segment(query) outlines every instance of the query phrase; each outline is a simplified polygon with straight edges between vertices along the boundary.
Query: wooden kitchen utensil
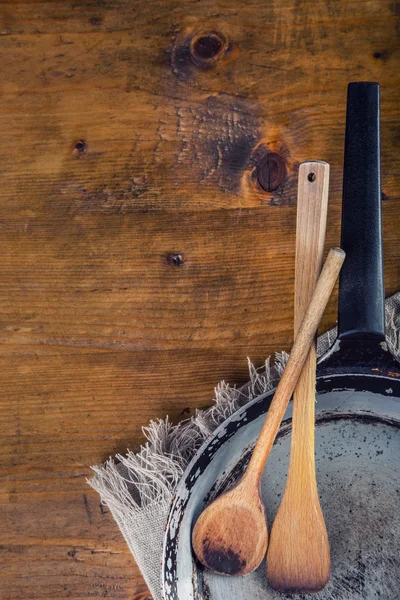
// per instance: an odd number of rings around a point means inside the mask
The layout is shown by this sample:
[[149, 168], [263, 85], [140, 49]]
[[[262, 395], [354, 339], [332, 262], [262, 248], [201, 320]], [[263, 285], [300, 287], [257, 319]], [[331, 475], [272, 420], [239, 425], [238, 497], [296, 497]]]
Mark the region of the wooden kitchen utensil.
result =
[[237, 485], [219, 497], [203, 511], [195, 525], [192, 536], [193, 548], [199, 560], [208, 568], [218, 573], [230, 575], [244, 575], [253, 571], [261, 562], [265, 555], [268, 542], [268, 532], [264, 508], [260, 494], [260, 482], [264, 468], [289, 400], [293, 392], [317, 330], [318, 325], [330, 296], [346, 254], [339, 248], [335, 248], [330, 251], [292, 348], [289, 359], [270, 406], [262, 429], [247, 469]]
[[[314, 447], [315, 396], [316, 384], [316, 344], [314, 340], [294, 392], [290, 463], [287, 482], [282, 501], [272, 527], [267, 556], [267, 573], [270, 584], [274, 589], [284, 592], [311, 592], [321, 590], [330, 578], [330, 554], [327, 532], [318, 497], [315, 468]], [[296, 336], [308, 304], [312, 296], [322, 264], [327, 212], [329, 176], [329, 164], [319, 162], [308, 162], [300, 165], [297, 210], [294, 332]]]

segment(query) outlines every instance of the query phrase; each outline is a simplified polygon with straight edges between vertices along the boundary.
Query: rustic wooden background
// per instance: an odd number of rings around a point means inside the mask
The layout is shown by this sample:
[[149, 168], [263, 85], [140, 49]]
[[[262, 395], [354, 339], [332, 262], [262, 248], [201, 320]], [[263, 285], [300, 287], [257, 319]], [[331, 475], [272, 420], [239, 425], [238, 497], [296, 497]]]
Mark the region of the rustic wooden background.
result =
[[[247, 0], [198, 0], [2, 0], [0, 6], [1, 98], [0, 195], [1, 257], [1, 438], [0, 599], [5, 600], [92, 598], [143, 600], [149, 593], [108, 510], [85, 482], [90, 466], [143, 440], [140, 427], [168, 412], [175, 421], [211, 403], [214, 385], [221, 379], [240, 384], [247, 379], [246, 356], [258, 364], [272, 352], [291, 344], [297, 165], [308, 158], [331, 162], [331, 187], [327, 246], [339, 243], [339, 233], [346, 85], [350, 80], [377, 80], [382, 86], [383, 212], [387, 295], [400, 288], [399, 257], [399, 173], [400, 3], [381, 0]], [[324, 328], [335, 323], [334, 299], [324, 320]]]

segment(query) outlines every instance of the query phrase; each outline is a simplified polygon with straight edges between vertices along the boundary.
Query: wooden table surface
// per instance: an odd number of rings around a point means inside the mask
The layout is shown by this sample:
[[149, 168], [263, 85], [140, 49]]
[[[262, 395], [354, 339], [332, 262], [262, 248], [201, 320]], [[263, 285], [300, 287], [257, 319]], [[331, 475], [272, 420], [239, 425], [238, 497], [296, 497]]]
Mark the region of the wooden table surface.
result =
[[[1, 439], [0, 600], [116, 599], [142, 600], [150, 595], [112, 517], [86, 482], [92, 465], [143, 441], [141, 426], [168, 413], [176, 421], [211, 403], [214, 385], [221, 379], [241, 385], [247, 378], [246, 356], [259, 365], [272, 351], [291, 347], [292, 329], [297, 166], [306, 159], [322, 159], [332, 164], [327, 246], [339, 243], [346, 85], [351, 80], [376, 80], [382, 84], [382, 163], [386, 293], [400, 289], [399, 159], [400, 3], [380, 0], [194, 1], [184, 0], [3, 0], [0, 5], [1, 100], [0, 105], [2, 183], [0, 191], [1, 253]], [[335, 299], [331, 300], [323, 327], [335, 324]]]

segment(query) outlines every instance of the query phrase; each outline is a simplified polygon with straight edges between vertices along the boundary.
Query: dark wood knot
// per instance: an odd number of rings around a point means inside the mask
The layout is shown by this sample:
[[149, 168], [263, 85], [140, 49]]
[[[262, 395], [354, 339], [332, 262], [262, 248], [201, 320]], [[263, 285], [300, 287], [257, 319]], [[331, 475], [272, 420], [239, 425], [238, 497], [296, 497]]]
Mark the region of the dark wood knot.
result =
[[258, 159], [256, 165], [256, 175], [258, 183], [264, 191], [271, 192], [277, 190], [284, 180], [286, 176], [286, 166], [285, 161], [279, 153], [271, 152], [265, 149], [265, 152]]
[[373, 57], [378, 60], [382, 60], [385, 61], [389, 58], [390, 54], [388, 50], [385, 50], [381, 51], [377, 51], [373, 53]]
[[89, 19], [91, 20], [90, 21], [91, 25], [96, 26], [102, 25], [103, 19], [102, 17], [93, 17]]
[[74, 154], [78, 154], [79, 155], [83, 154], [87, 152], [87, 144], [85, 140], [81, 139], [82, 140], [77, 141], [74, 146], [73, 151]]
[[228, 47], [228, 43], [225, 37], [221, 33], [200, 31], [193, 35], [191, 39], [189, 48], [192, 61], [198, 66], [204, 68], [210, 67], [223, 57]]
[[185, 263], [184, 258], [181, 253], [175, 252], [167, 256], [167, 262], [169, 265], [179, 267]]

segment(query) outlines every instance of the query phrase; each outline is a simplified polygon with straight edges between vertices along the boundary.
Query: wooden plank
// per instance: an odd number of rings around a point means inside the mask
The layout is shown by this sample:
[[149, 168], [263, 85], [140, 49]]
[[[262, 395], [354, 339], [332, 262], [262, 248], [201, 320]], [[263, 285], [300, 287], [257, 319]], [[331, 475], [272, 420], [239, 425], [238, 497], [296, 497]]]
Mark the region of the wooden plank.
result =
[[[382, 86], [382, 165], [386, 292], [390, 295], [400, 287], [398, 114], [400, 5], [376, 0], [272, 2], [201, 1], [85, 0], [3, 0], [0, 6], [2, 84], [0, 166], [0, 250], [3, 258], [0, 282], [0, 436], [1, 440], [0, 499], [4, 518], [0, 520], [0, 597], [5, 600], [83, 598], [99, 597], [144, 600], [148, 591], [108, 510], [100, 509], [97, 495], [86, 484], [90, 466], [127, 447], [136, 448], [144, 440], [140, 427], [168, 413], [175, 422], [210, 404], [214, 385], [222, 379], [238, 385], [247, 380], [246, 356], [259, 365], [272, 351], [290, 347], [292, 339], [294, 244], [298, 163], [317, 158], [332, 164], [327, 247], [339, 242], [346, 84], [351, 80], [378, 80]], [[322, 328], [334, 325], [336, 305], [332, 298]]]
[[5, 599], [32, 598], [54, 599], [59, 598], [132, 598], [142, 600], [148, 595], [136, 566], [107, 509], [100, 506], [97, 494], [88, 490], [82, 491], [81, 486], [75, 484], [75, 490], [68, 492], [60, 492], [49, 483], [46, 491], [34, 492], [29, 489], [29, 482], [25, 483], [25, 491], [11, 490], [8, 496], [1, 495], [0, 500], [2, 519], [12, 532], [0, 550], [0, 567], [2, 574], [0, 581], [0, 596]]

